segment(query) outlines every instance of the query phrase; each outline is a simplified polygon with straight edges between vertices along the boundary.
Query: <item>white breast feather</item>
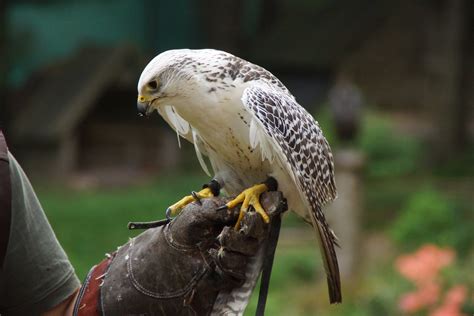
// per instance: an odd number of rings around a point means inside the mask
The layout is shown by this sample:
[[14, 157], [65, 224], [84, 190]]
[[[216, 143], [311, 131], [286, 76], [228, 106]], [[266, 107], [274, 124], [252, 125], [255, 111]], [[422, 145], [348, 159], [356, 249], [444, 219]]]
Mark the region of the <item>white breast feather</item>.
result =
[[180, 138], [180, 136], [184, 136], [188, 134], [190, 130], [190, 126], [188, 122], [181, 117], [176, 111], [173, 106], [172, 106], [167, 105], [163, 106], [163, 111], [164, 112], [159, 114], [164, 114], [168, 118], [169, 122], [170, 125], [174, 128], [177, 133], [179, 147], [181, 147]]
[[205, 162], [202, 153], [203, 151], [205, 155], [207, 155], [207, 151], [206, 151], [204, 142], [203, 141], [195, 129], [191, 127], [193, 139], [194, 148], [195, 148], [196, 155], [201, 166], [201, 167], [208, 176], [211, 177], [211, 174]]

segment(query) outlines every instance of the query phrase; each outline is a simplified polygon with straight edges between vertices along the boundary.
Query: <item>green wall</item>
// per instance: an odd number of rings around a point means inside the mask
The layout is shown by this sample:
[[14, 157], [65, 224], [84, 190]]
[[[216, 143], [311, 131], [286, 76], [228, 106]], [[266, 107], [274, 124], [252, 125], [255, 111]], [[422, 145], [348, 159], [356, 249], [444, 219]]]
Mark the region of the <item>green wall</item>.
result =
[[199, 42], [198, 20], [193, 0], [156, 1], [148, 0], [139, 1], [127, 0], [102, 0], [70, 1], [49, 1], [45, 3], [28, 3], [12, 4], [7, 11], [7, 37], [10, 54], [10, 68], [8, 80], [11, 86], [20, 85], [34, 70], [44, 65], [66, 57], [83, 44], [116, 45], [122, 42], [127, 42], [137, 46], [147, 53], [154, 54], [165, 49], [183, 47], [197, 47]]

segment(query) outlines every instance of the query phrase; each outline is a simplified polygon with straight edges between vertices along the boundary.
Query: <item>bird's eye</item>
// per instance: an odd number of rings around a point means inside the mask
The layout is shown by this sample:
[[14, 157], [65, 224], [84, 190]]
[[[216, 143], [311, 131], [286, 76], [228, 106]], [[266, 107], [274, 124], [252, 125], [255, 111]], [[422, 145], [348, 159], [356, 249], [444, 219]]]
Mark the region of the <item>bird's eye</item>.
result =
[[156, 90], [158, 88], [158, 84], [157, 80], [153, 80], [147, 83], [147, 87], [151, 90]]

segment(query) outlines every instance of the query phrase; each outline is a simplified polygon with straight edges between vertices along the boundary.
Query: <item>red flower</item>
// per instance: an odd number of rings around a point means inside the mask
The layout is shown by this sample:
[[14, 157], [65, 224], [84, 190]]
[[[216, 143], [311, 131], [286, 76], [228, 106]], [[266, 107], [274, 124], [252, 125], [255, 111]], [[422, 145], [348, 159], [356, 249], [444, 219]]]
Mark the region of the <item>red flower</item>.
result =
[[[401, 310], [409, 314], [419, 311], [423, 309], [430, 310], [439, 300], [441, 290], [438, 278], [439, 271], [443, 268], [451, 264], [454, 259], [455, 255], [454, 251], [448, 248], [444, 249], [438, 247], [434, 245], [428, 244], [411, 254], [400, 256], [395, 263], [396, 269], [405, 277], [416, 285], [417, 290], [409, 293], [402, 296], [399, 302], [399, 306]], [[460, 309], [467, 296], [467, 288], [461, 284], [450, 289], [446, 294], [442, 305], [432, 311], [429, 316], [462, 316]]]
[[422, 247], [414, 253], [398, 257], [395, 265], [397, 269], [402, 275], [416, 284], [421, 285], [427, 282], [430, 282], [436, 278], [440, 269], [448, 265], [453, 261], [455, 254], [453, 250], [449, 249], [441, 249], [434, 245], [429, 244]]
[[467, 290], [466, 286], [462, 285], [457, 285], [448, 290], [447, 294], [446, 292], [445, 300], [445, 304], [460, 306], [463, 304], [467, 297]]
[[435, 282], [426, 283], [416, 291], [406, 294], [400, 299], [399, 304], [400, 309], [406, 312], [411, 313], [418, 311], [424, 308], [435, 304], [438, 300], [440, 292], [440, 286]]
[[463, 304], [467, 297], [467, 288], [463, 285], [457, 285], [448, 290], [445, 296], [443, 304], [432, 312], [429, 316], [465, 316], [461, 312], [461, 308]]

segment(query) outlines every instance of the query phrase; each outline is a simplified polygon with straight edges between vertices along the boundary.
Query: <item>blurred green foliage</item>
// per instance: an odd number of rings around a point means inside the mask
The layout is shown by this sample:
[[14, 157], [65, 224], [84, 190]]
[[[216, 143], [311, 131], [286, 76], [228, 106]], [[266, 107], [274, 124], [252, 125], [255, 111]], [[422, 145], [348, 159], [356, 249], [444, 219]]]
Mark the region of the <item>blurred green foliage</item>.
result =
[[471, 234], [474, 229], [474, 220], [472, 212], [469, 211], [468, 207], [459, 202], [447, 197], [441, 192], [432, 188], [426, 188], [415, 192], [402, 209], [400, 216], [394, 222], [390, 229], [390, 234], [393, 238], [403, 250], [410, 251], [420, 246], [425, 243], [435, 243], [442, 246], [449, 246], [455, 248], [460, 255], [465, 254], [468, 249], [473, 246], [473, 242]]
[[367, 156], [367, 175], [375, 177], [393, 177], [415, 173], [420, 166], [423, 147], [421, 141], [410, 135], [402, 134], [397, 131], [389, 120], [376, 115], [368, 115], [365, 116], [358, 142], [359, 146]]
[[474, 144], [471, 145], [466, 151], [453, 156], [451, 160], [437, 167], [434, 172], [437, 176], [450, 178], [455, 177], [468, 177], [474, 179]]
[[[348, 146], [357, 148], [363, 151], [367, 158], [367, 162], [366, 175], [370, 177], [396, 177], [416, 173], [419, 169], [422, 163], [423, 154], [425, 147], [420, 139], [412, 135], [401, 133], [397, 131], [393, 123], [389, 119], [369, 110], [363, 117], [361, 121], [359, 134], [352, 143], [345, 143], [344, 146]], [[337, 140], [334, 122], [328, 110], [328, 106], [323, 106], [324, 110], [315, 115], [322, 129], [325, 136], [333, 149], [343, 145]]]
[[[307, 245], [299, 245], [295, 247], [278, 247], [276, 254], [270, 282], [271, 286], [267, 304], [266, 313], [269, 315], [291, 315], [291, 309], [296, 305], [298, 297], [297, 293], [291, 291], [292, 289], [316, 284], [317, 277], [323, 273], [322, 262], [318, 259], [319, 253], [318, 249], [312, 244]], [[255, 315], [255, 311], [258, 303], [258, 289], [253, 294], [245, 315]], [[256, 288], [259, 289], [259, 283]]]

